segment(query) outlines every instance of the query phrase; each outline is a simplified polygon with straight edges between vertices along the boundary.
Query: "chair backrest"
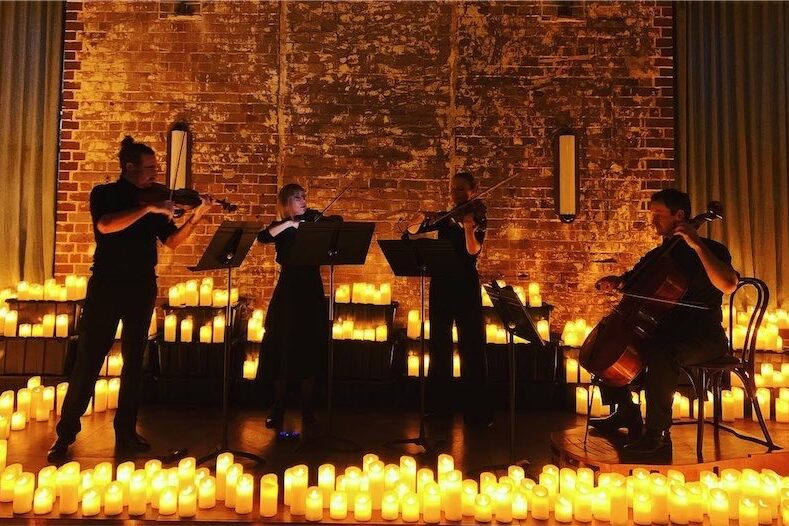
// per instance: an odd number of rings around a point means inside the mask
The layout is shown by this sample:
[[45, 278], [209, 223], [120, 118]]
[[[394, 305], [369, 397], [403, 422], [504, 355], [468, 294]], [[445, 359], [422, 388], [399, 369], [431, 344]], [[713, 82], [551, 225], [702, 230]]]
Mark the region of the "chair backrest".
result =
[[753, 311], [748, 320], [742, 353], [742, 361], [747, 367], [750, 372], [754, 372], [755, 359], [758, 331], [763, 319], [768, 306], [769, 298], [769, 290], [766, 284], [757, 278], [747, 277], [742, 277], [739, 281], [737, 287], [730, 297], [729, 304], [729, 323], [728, 328], [729, 350], [733, 353], [735, 319], [734, 321], [735, 303], [735, 299], [739, 291], [748, 286], [752, 286], [756, 290], [757, 296]]

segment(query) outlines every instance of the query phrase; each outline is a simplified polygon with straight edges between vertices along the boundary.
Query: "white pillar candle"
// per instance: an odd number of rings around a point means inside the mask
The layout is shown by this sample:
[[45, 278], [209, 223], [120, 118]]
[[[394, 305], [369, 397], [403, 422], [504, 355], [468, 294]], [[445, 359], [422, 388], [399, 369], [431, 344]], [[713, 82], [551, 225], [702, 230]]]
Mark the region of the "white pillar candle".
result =
[[383, 493], [381, 508], [381, 519], [389, 521], [396, 520], [399, 515], [399, 500], [395, 491], [391, 490], [387, 490]]
[[12, 431], [17, 431], [24, 430], [26, 426], [27, 419], [27, 415], [23, 412], [16, 411], [11, 416], [11, 421], [10, 426]]
[[425, 484], [421, 493], [422, 499], [422, 513], [424, 522], [430, 524], [434, 524], [439, 522], [441, 518], [441, 490], [437, 483], [432, 481]]
[[570, 358], [566, 358], [566, 383], [571, 384], [578, 383], [578, 371], [579, 365], [577, 360]]
[[532, 490], [531, 509], [532, 507], [532, 518], [540, 520], [547, 520], [549, 516], [549, 509], [550, 505], [549, 498], [549, 490], [545, 487], [541, 485], [535, 485]]
[[385, 464], [380, 460], [376, 460], [370, 463], [368, 470], [368, 481], [370, 497], [373, 510], [381, 510], [381, 502], [385, 488], [384, 475]]
[[160, 493], [158, 506], [159, 514], [164, 516], [173, 515], [176, 513], [177, 509], [178, 495], [177, 487], [167, 486]]
[[116, 377], [117, 378], [111, 378], [108, 382], [108, 409], [117, 409], [118, 406], [119, 392], [121, 381], [121, 379]]
[[[197, 491], [193, 483], [181, 488], [178, 494], [178, 499], [177, 512], [179, 518], [190, 518], [195, 516], [197, 512]], [[194, 301], [197, 301], [195, 297]]]
[[185, 283], [184, 292], [184, 296], [183, 301], [186, 306], [195, 306], [199, 305], [199, 288], [198, 284], [196, 280], [190, 280]]
[[212, 509], [216, 504], [216, 480], [213, 476], [209, 476], [200, 481], [198, 496], [198, 507], [201, 509]]
[[60, 314], [56, 316], [55, 327], [55, 336], [59, 338], [63, 338], [68, 336], [69, 326], [69, 318], [67, 314]]
[[[369, 492], [363, 491], [356, 494], [354, 505], [354, 519], [358, 522], [363, 522], [370, 521], [372, 517], [372, 501]], [[440, 516], [440, 493], [439, 495], [439, 518]]]
[[260, 485], [259, 512], [262, 517], [266, 517], [268, 518], [276, 516], [278, 509], [278, 497], [279, 489], [277, 475], [275, 474], [266, 474], [261, 478]]
[[727, 493], [723, 490], [718, 488], [714, 488], [709, 491], [708, 508], [709, 526], [729, 526], [729, 499]]
[[[82, 517], [88, 517], [98, 515], [101, 504], [101, 496], [97, 489], [91, 488], [84, 493], [82, 497]], [[62, 496], [61, 501], [62, 503]]]
[[35, 477], [32, 473], [26, 472], [22, 472], [16, 478], [13, 493], [13, 499], [12, 510], [14, 514], [22, 514], [32, 512], [33, 504], [33, 497], [35, 485]]
[[60, 413], [61, 415], [63, 403], [68, 389], [68, 382], [62, 382], [57, 385], [56, 390], [56, 413], [59, 417]]
[[216, 466], [216, 498], [223, 501], [225, 500], [226, 490], [226, 478], [228, 469], [234, 464], [234, 458], [232, 453], [222, 453], [217, 457]]
[[35, 490], [33, 505], [33, 510], [34, 514], [39, 515], [48, 514], [52, 512], [54, 500], [54, 490], [50, 487], [40, 487]]
[[133, 473], [129, 482], [128, 497], [128, 514], [131, 516], [137, 516], [144, 515], [147, 510], [147, 472], [143, 469], [136, 469]]
[[305, 514], [306, 510], [306, 494], [308, 486], [309, 472], [308, 467], [304, 464], [295, 466], [292, 470], [290, 511], [292, 515], [297, 515], [301, 516]]
[[[78, 462], [69, 462], [60, 468], [57, 477], [58, 483], [59, 505], [59, 513], [62, 515], [69, 515], [77, 512], [79, 501], [80, 473], [80, 466]], [[97, 501], [100, 500], [99, 495], [96, 494]]]
[[176, 342], [176, 332], [177, 316], [174, 314], [170, 314], [165, 316], [164, 327], [164, 342]]
[[741, 526], [756, 526], [759, 524], [758, 515], [758, 502], [749, 497], [743, 497], [739, 503], [739, 513], [738, 524]]
[[225, 506], [229, 508], [236, 508], [237, 494], [238, 484], [244, 473], [243, 466], [239, 463], [234, 463], [227, 471], [225, 482]]
[[253, 506], [253, 502], [254, 480], [253, 475], [247, 473], [242, 475], [237, 485], [236, 498], [236, 513], [241, 514], [247, 514], [252, 512]]
[[0, 414], [5, 416], [10, 417], [14, 410], [15, 392], [11, 390], [8, 390], [3, 392], [0, 396]]
[[446, 519], [450, 521], [460, 521], [462, 518], [462, 482], [462, 473], [458, 470], [453, 470], [444, 475], [444, 484], [442, 500], [442, 506]]
[[213, 320], [213, 332], [212, 339], [213, 343], [220, 343], [224, 342], [226, 325], [225, 322], [225, 317], [222, 315], [216, 315]]
[[100, 379], [96, 381], [94, 389], [94, 411], [98, 413], [106, 411], [108, 404], [108, 383], [106, 379]]
[[330, 512], [330, 518], [334, 520], [344, 520], [347, 516], [348, 508], [346, 492], [342, 491], [336, 491], [332, 493], [329, 510]]
[[124, 489], [122, 483], [115, 481], [117, 482], [111, 482], [106, 488], [104, 492], [104, 514], [107, 516], [112, 516], [120, 514], [123, 509], [123, 500]]
[[193, 320], [190, 318], [186, 318], [181, 320], [180, 327], [180, 342], [186, 342], [191, 343], [193, 340]]
[[199, 295], [199, 304], [202, 306], [211, 306], [213, 301], [213, 283], [205, 282], [205, 280], [200, 284]]
[[3, 334], [7, 337], [12, 337], [17, 335], [17, 328], [18, 314], [16, 310], [12, 310], [6, 313]]
[[55, 334], [55, 315], [50, 313], [51, 314], [45, 314], [42, 319], [42, 337], [52, 338]]

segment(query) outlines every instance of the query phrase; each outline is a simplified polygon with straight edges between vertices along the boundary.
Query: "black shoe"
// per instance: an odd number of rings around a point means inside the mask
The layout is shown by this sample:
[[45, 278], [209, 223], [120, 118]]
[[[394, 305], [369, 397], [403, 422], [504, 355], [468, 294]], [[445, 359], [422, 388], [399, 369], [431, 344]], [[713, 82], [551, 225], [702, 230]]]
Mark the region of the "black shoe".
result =
[[139, 452], [149, 451], [151, 447], [150, 443], [143, 437], [135, 432], [129, 433], [120, 433], [116, 432], [115, 441], [115, 446], [116, 450]]
[[670, 456], [672, 453], [672, 442], [669, 430], [663, 431], [652, 431], [648, 430], [642, 437], [624, 446], [623, 451], [626, 455], [645, 456]]
[[629, 439], [634, 439], [641, 436], [643, 429], [643, 422], [638, 409], [635, 405], [619, 406], [616, 411], [607, 417], [595, 418], [589, 418], [589, 426], [603, 433], [615, 433], [622, 428], [627, 428]]
[[68, 450], [71, 443], [62, 438], [58, 437], [53, 443], [49, 449], [47, 455], [47, 459], [50, 464], [59, 465], [69, 458]]
[[265, 421], [265, 427], [270, 429], [273, 428], [281, 428], [283, 424], [284, 416], [284, 408], [272, 408], [268, 416]]

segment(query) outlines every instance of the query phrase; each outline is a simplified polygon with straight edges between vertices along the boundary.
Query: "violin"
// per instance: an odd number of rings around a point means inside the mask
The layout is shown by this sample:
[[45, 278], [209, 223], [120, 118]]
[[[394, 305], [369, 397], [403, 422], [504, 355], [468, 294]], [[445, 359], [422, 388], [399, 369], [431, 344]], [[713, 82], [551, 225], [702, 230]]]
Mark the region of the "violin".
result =
[[[616, 307], [597, 324], [583, 343], [579, 353], [579, 363], [604, 383], [617, 387], [629, 384], [645, 368], [640, 349], [653, 334], [660, 322], [677, 306], [700, 308], [707, 307], [681, 301], [689, 287], [689, 277], [685, 276], [670, 257], [670, 252], [682, 238], [678, 235], [653, 255], [627, 280], [622, 290], [623, 298]], [[722, 208], [720, 202], [709, 202], [708, 211], [695, 217], [689, 221], [696, 229], [705, 222], [722, 219]]]
[[476, 197], [458, 205], [447, 212], [427, 212], [422, 222], [409, 225], [406, 231], [408, 234], [415, 235], [435, 229], [441, 222], [450, 221], [455, 224], [462, 226], [463, 221], [466, 216], [471, 214], [476, 225], [483, 226], [486, 224], [486, 207], [484, 203]]
[[[193, 189], [186, 188], [180, 189], [171, 189], [165, 185], [160, 183], [153, 183], [150, 187], [141, 189], [139, 193], [139, 203], [146, 204], [162, 201], [173, 201], [176, 205], [173, 215], [176, 219], [182, 217], [186, 211], [196, 208], [202, 204], [202, 197], [200, 193]], [[215, 199], [214, 202], [222, 206], [223, 210], [227, 212], [235, 212], [237, 209], [237, 205], [222, 199]]]

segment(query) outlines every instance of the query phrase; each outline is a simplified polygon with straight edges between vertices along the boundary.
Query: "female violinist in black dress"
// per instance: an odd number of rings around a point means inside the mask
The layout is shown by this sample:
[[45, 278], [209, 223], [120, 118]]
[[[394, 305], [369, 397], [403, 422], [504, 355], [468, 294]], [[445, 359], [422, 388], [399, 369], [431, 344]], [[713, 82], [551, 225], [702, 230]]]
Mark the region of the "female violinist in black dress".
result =
[[278, 194], [278, 201], [281, 207], [283, 220], [274, 222], [258, 234], [257, 240], [262, 243], [276, 243], [276, 260], [281, 266], [281, 271], [267, 311], [264, 338], [261, 345], [259, 378], [274, 382], [274, 401], [266, 422], [266, 428], [280, 428], [283, 422], [285, 400], [288, 383], [298, 381], [301, 386], [303, 423], [309, 424], [315, 421], [311, 406], [315, 379], [320, 371], [327, 352], [329, 334], [327, 308], [319, 266], [296, 266], [287, 264], [287, 255], [294, 242], [296, 233], [301, 223], [319, 220], [343, 220], [338, 216], [324, 217], [317, 211], [306, 207], [306, 191], [299, 184], [291, 183], [284, 186]]

